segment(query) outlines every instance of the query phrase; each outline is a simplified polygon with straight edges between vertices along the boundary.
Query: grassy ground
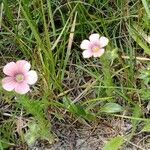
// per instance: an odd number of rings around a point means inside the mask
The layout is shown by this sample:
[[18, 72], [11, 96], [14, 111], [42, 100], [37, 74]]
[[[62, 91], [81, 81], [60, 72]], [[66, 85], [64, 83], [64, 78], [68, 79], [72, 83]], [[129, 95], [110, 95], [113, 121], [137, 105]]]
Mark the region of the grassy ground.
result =
[[[0, 66], [1, 70], [0, 77], [4, 77], [2, 69], [5, 64], [11, 61], [16, 61], [23, 58], [32, 64], [32, 68], [38, 72], [39, 81], [32, 87], [32, 91], [25, 95], [19, 95], [13, 92], [4, 91], [0, 86], [0, 149], [47, 149], [79, 149], [94, 150], [98, 149], [111, 150], [115, 150], [120, 149], [125, 150], [129, 149], [146, 150], [150, 149], [150, 138], [149, 134], [150, 130], [150, 101], [149, 83], [150, 79], [149, 63], [150, 61], [150, 35], [148, 35], [150, 30], [150, 2], [147, 0], [90, 0], [86, 1], [62, 0], [4, 0], [0, 2]], [[109, 38], [110, 41], [103, 56], [99, 58], [84, 59], [80, 47], [82, 40], [87, 39], [91, 33], [98, 33]]]

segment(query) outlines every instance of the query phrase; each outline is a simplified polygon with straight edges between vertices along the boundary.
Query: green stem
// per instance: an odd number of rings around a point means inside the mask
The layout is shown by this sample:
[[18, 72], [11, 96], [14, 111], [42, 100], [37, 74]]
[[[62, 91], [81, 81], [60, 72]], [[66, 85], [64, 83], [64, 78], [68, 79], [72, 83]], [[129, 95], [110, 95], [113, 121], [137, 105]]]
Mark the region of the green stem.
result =
[[[104, 86], [108, 87], [111, 86], [109, 87], [113, 86], [113, 83], [110, 70], [111, 70], [110, 64], [110, 60], [109, 62], [108, 58], [106, 54], [102, 57], [101, 56], [101, 60], [100, 58], [102, 65], [102, 70], [104, 77], [104, 81], [103, 79]], [[108, 90], [106, 87], [106, 92], [107, 96], [110, 96], [111, 97], [113, 93], [113, 89], [108, 88]]]

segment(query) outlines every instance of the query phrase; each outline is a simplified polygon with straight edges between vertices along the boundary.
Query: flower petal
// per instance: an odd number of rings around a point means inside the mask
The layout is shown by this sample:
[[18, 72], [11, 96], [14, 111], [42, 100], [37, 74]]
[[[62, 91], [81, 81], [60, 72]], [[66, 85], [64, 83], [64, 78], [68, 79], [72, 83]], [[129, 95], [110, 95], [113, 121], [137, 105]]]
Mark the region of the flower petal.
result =
[[29, 85], [25, 82], [21, 82], [23, 83], [18, 83], [15, 88], [15, 92], [19, 94], [25, 94], [30, 90]]
[[90, 47], [90, 41], [88, 40], [83, 40], [80, 46], [81, 49], [89, 49]]
[[3, 71], [6, 75], [11, 76], [13, 76], [16, 71], [16, 69], [17, 67], [15, 62], [11, 62], [7, 64], [6, 64], [3, 69]]
[[100, 40], [100, 47], [102, 48], [106, 46], [108, 44], [109, 40], [108, 38], [102, 36], [102, 38], [101, 36], [99, 42]]
[[91, 50], [87, 50], [83, 51], [82, 55], [83, 55], [84, 58], [90, 58], [93, 54]]
[[28, 72], [26, 78], [26, 82], [31, 85], [36, 83], [36, 82], [38, 78], [36, 71], [32, 70]]
[[16, 62], [18, 70], [18, 72], [28, 72], [29, 71], [31, 67], [30, 63], [24, 60], [20, 60]]
[[105, 51], [105, 49], [100, 49], [100, 50], [94, 53], [93, 54], [94, 57], [99, 57], [103, 55]]
[[92, 34], [89, 36], [90, 41], [93, 42], [97, 42], [99, 39], [100, 35], [96, 33]]
[[2, 80], [2, 86], [5, 90], [10, 91], [11, 91], [16, 87], [16, 83], [12, 77], [7, 77], [3, 79]]

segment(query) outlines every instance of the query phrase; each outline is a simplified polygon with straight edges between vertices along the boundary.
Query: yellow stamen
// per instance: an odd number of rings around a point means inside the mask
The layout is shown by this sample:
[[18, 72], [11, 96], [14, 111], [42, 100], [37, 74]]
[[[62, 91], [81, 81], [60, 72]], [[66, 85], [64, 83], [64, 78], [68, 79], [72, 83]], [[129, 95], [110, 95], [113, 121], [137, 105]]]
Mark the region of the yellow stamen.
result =
[[92, 51], [95, 52], [99, 51], [99, 47], [94, 47], [93, 46]]
[[15, 78], [17, 82], [22, 82], [24, 80], [24, 76], [21, 74], [16, 75], [16, 78]]

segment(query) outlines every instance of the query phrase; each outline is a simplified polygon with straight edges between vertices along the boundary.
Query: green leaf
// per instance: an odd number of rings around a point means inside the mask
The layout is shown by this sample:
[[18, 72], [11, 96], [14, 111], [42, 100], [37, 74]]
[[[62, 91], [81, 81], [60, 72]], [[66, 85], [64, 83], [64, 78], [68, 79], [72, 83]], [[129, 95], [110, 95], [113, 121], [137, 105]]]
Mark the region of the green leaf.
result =
[[[29, 130], [27, 131], [25, 135], [25, 139], [28, 145], [30, 145], [34, 144], [37, 139], [40, 139], [49, 141], [51, 143], [53, 140], [53, 136], [50, 134], [49, 133], [47, 129], [46, 130], [44, 129], [42, 130], [41, 124], [36, 123], [38, 122], [33, 121], [29, 123], [28, 126]], [[42, 127], [45, 128], [45, 126]]]
[[119, 136], [117, 137], [116, 137], [107, 142], [103, 149], [104, 150], [118, 150], [124, 142], [124, 141], [123, 137]]
[[25, 139], [28, 145], [30, 145], [34, 144], [37, 139], [39, 138], [39, 134], [38, 133], [40, 129], [39, 128], [37, 124], [35, 123], [31, 123], [28, 125], [29, 129], [28, 131], [25, 135]]
[[84, 107], [79, 104], [74, 104], [70, 99], [66, 98], [63, 99], [63, 104], [64, 104], [67, 110], [73, 114], [78, 117], [82, 117], [82, 118], [87, 120], [90, 121], [97, 119], [96, 118], [94, 114], [88, 111], [86, 111]]
[[135, 24], [134, 26], [133, 24], [133, 27], [130, 26], [128, 29], [129, 33], [136, 43], [142, 48], [143, 48], [145, 53], [149, 55], [150, 55], [150, 50], [148, 46], [146, 44], [142, 39], [142, 35], [141, 37], [139, 31], [138, 33], [138, 29]]
[[108, 50], [106, 54], [109, 60], [112, 62], [117, 58], [118, 58], [118, 49], [116, 48], [114, 49], [109, 51]]
[[143, 127], [142, 132], [150, 132], [150, 122], [148, 123]]
[[[132, 116], [136, 118], [140, 118], [141, 114], [142, 116], [141, 107], [139, 105], [135, 105], [135, 107], [133, 107], [133, 112]], [[138, 125], [138, 121], [136, 120], [132, 120], [132, 124], [134, 128], [135, 125], [135, 128], [137, 123]]]
[[93, 121], [97, 118], [96, 117], [93, 113], [89, 112], [86, 112], [86, 116], [85, 114], [84, 118], [89, 121]]
[[77, 104], [76, 105], [76, 112], [78, 115], [85, 116], [86, 114], [85, 110], [81, 105]]
[[139, 92], [141, 96], [142, 100], [144, 100], [149, 101], [150, 99], [150, 93], [148, 88], [146, 89], [141, 89]]
[[147, 1], [148, 0], [142, 0], [143, 5], [145, 10], [147, 14], [149, 19], [150, 19], [150, 12], [149, 5]]
[[[139, 105], [136, 105], [134, 106], [133, 107], [132, 117], [134, 118], [140, 118], [141, 114], [142, 116], [141, 107]], [[133, 120], [131, 121], [132, 123], [132, 131], [130, 135], [130, 137], [131, 139], [134, 134], [137, 128], [140, 121], [138, 120]]]
[[141, 69], [140, 72], [139, 78], [142, 79], [145, 85], [149, 85], [148, 84], [150, 81], [150, 72], [149, 68], [145, 69]]
[[115, 103], [107, 103], [101, 108], [101, 112], [110, 113], [115, 113], [123, 111], [122, 105], [121, 107], [119, 104]]

